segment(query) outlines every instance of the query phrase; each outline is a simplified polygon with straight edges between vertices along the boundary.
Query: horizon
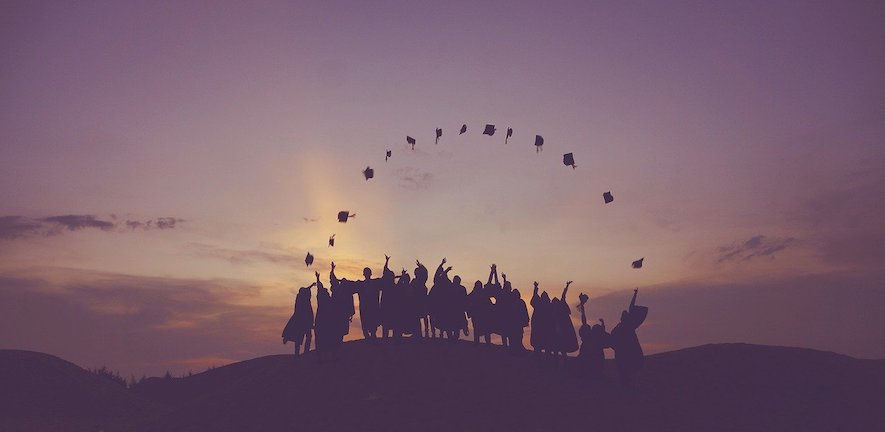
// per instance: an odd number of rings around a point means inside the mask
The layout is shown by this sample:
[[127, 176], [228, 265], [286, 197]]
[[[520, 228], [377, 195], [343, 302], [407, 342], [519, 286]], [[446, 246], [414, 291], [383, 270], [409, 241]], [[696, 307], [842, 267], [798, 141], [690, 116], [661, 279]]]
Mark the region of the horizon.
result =
[[[635, 287], [650, 313], [638, 336], [649, 354], [708, 343], [740, 342], [813, 348], [864, 358], [885, 358], [885, 272], [880, 263], [885, 250], [885, 28], [884, 4], [716, 1], [681, 5], [565, 2], [547, 6], [523, 2], [444, 5], [271, 2], [260, 6], [232, 3], [156, 5], [11, 2], [3, 4], [0, 137], [4, 148], [0, 169], [0, 347], [47, 352], [89, 369], [105, 365], [127, 376], [183, 372], [292, 350], [278, 341], [298, 288], [312, 283], [315, 269], [328, 281], [329, 262], [334, 259], [340, 276], [358, 280], [365, 265], [379, 275], [385, 253], [392, 256], [391, 268], [412, 270], [418, 258], [432, 271], [444, 256], [468, 288], [495, 263], [527, 300], [534, 280], [555, 296], [570, 279], [569, 307], [583, 291], [590, 296], [589, 317], [615, 320]], [[358, 215], [344, 224], [334, 218], [343, 209]], [[563, 166], [563, 154], [573, 152], [577, 168]], [[485, 123], [498, 126], [494, 137], [480, 134]], [[543, 151], [535, 152], [534, 135], [544, 136]], [[362, 337], [355, 318], [349, 338]], [[374, 179], [362, 177], [367, 165], [375, 170]], [[316, 257], [312, 267], [303, 262], [308, 251]], [[601, 195], [610, 190], [615, 200], [607, 205]], [[412, 151], [405, 136], [418, 140]]]

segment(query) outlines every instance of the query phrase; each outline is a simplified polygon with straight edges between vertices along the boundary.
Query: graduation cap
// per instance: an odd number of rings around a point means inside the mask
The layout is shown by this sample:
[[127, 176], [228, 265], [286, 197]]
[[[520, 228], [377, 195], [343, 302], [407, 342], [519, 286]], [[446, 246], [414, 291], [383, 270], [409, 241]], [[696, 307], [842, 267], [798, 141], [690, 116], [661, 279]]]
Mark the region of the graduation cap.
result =
[[493, 136], [496, 130], [495, 126], [491, 124], [487, 124], [484, 129], [483, 134], [491, 136]]
[[350, 214], [350, 212], [348, 211], [340, 211], [337, 216], [338, 221], [342, 223], [346, 223], [349, 217], [355, 217], [355, 214]]
[[442, 130], [441, 128], [437, 128], [436, 131], [436, 137], [435, 144], [439, 144], [438, 143], [439, 138], [442, 136]]
[[385, 162], [392, 156], [392, 151], [390, 150], [388, 150], [386, 151]]
[[638, 269], [642, 268], [644, 257], [632, 262], [632, 266], [634, 269]]
[[406, 139], [407, 143], [411, 145], [412, 146], [412, 150], [414, 150], [414, 147], [416, 143], [416, 140], [413, 138], [409, 136], [407, 136]]
[[306, 265], [309, 266], [314, 262], [314, 257], [309, 251], [306, 256], [305, 261]]
[[463, 124], [460, 130], [459, 135], [466, 133], [467, 129], [467, 125], [465, 124]]
[[543, 149], [542, 148], [542, 147], [544, 143], [544, 139], [541, 135], [536, 135], [535, 141], [534, 145], [536, 146], [536, 153]]
[[575, 162], [574, 160], [573, 153], [567, 153], [563, 155], [563, 164], [566, 166], [570, 166], [574, 168], [572, 169], [576, 168]]
[[608, 192], [603, 193], [603, 196], [605, 204], [607, 204], [613, 202], [614, 199], [613, 196], [610, 191]]
[[507, 144], [509, 139], [512, 135], [513, 134], [513, 130], [512, 128], [508, 128], [506, 134], [505, 140], [505, 144]]
[[334, 247], [335, 241], [335, 234], [331, 235], [328, 241], [329, 248], [330, 247]]
[[367, 166], [367, 167], [364, 171], [363, 169], [363, 174], [366, 180], [366, 181], [374, 177], [374, 171], [371, 167]]

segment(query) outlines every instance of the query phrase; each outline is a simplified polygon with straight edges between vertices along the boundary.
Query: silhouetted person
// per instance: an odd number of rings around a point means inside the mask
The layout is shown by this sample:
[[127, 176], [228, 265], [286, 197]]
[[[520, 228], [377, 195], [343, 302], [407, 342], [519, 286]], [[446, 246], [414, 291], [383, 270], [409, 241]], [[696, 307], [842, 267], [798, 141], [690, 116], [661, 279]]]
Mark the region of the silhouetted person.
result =
[[581, 340], [581, 344], [578, 358], [578, 362], [581, 374], [585, 375], [588, 379], [599, 382], [603, 376], [605, 356], [604, 349], [609, 347], [610, 341], [610, 337], [605, 328], [604, 320], [600, 319], [600, 324], [593, 325], [591, 328], [587, 323], [585, 308], [588, 298], [585, 294], [581, 294], [579, 307], [581, 312], [581, 320], [582, 324], [579, 333]]
[[467, 308], [468, 296], [466, 289], [461, 283], [462, 279], [459, 275], [453, 277], [451, 288], [451, 304], [449, 305], [451, 317], [451, 338], [456, 339], [460, 338], [459, 333], [463, 332], [464, 336], [469, 336], [469, 332], [466, 313]]
[[644, 322], [648, 313], [648, 307], [635, 305], [638, 289], [634, 293], [628, 310], [622, 312], [620, 321], [611, 332], [611, 345], [615, 352], [615, 360], [623, 385], [632, 385], [635, 376], [642, 367], [644, 362], [644, 355], [635, 330]]
[[554, 331], [554, 342], [552, 352], [561, 354], [563, 357], [568, 353], [577, 351], [578, 347], [577, 336], [574, 327], [570, 318], [570, 309], [566, 301], [567, 291], [572, 281], [568, 281], [563, 291], [561, 298], [554, 298], [551, 302], [551, 309], [553, 317]]
[[512, 289], [511, 283], [507, 281], [506, 274], [502, 273], [503, 285], [500, 289], [498, 289], [495, 295], [494, 315], [496, 324], [495, 331], [501, 338], [502, 342], [502, 346], [509, 347], [511, 344], [510, 337], [513, 333], [514, 321], [514, 315], [513, 311], [514, 307], [512, 303], [513, 298], [510, 293]]
[[428, 338], [430, 329], [429, 326], [428, 309], [427, 302], [428, 290], [426, 284], [428, 277], [428, 269], [422, 264], [416, 260], [417, 267], [415, 268], [414, 277], [411, 281], [410, 286], [410, 290], [412, 294], [413, 306], [413, 311], [418, 321], [418, 332], [414, 334], [417, 338], [422, 336], [422, 325], [423, 327], [423, 337]]
[[553, 334], [554, 330], [550, 299], [545, 290], [539, 297], [538, 293], [539, 289], [538, 282], [534, 282], [533, 295], [530, 303], [533, 307], [533, 312], [531, 318], [531, 329], [530, 342], [535, 352], [551, 352], [551, 348], [554, 335]]
[[509, 324], [509, 335], [510, 345], [514, 350], [522, 352], [525, 349], [523, 342], [524, 330], [529, 324], [529, 317], [525, 301], [521, 297], [521, 293], [517, 289], [513, 289], [510, 293], [511, 299], [509, 302], [509, 308], [510, 312], [508, 320]]
[[444, 257], [435, 272], [433, 280], [433, 284], [427, 296], [427, 308], [431, 330], [430, 337], [441, 337], [445, 331], [446, 313], [446, 300], [447, 290], [451, 282], [448, 278], [447, 273], [453, 268], [442, 269], [447, 260]]
[[302, 345], [304, 354], [309, 351], [312, 340], [312, 333], [314, 325], [314, 312], [311, 303], [311, 296], [310, 289], [319, 284], [319, 273], [316, 272], [317, 281], [306, 287], [300, 288], [296, 296], [293, 315], [291, 316], [282, 333], [283, 345], [292, 340], [295, 344], [294, 353], [296, 356], [300, 354]]
[[[396, 311], [401, 298], [400, 290], [396, 283], [397, 276], [390, 270], [386, 263], [380, 280], [381, 288], [380, 311], [382, 333], [382, 337], [386, 338], [395, 334]], [[389, 257], [385, 255], [386, 260], [389, 262]]]
[[395, 291], [393, 313], [393, 321], [394, 334], [398, 337], [402, 335], [418, 335], [420, 332], [420, 324], [416, 316], [415, 299], [415, 294], [412, 290], [410, 275], [403, 269], [398, 281]]
[[[377, 330], [381, 323], [381, 316], [380, 301], [382, 285], [381, 279], [371, 279], [372, 273], [370, 267], [365, 267], [363, 271], [364, 279], [356, 284], [356, 291], [359, 297], [360, 321], [363, 333], [364, 339], [377, 339]], [[390, 272], [388, 267], [390, 257], [385, 254], [385, 261], [384, 272]]]
[[[489, 337], [487, 337], [488, 343], [491, 343], [490, 336], [493, 333], [501, 334], [500, 326], [500, 321], [499, 295], [502, 290], [498, 277], [496, 264], [492, 264], [490, 268], [490, 273], [486, 284], [484, 287], [485, 292], [490, 301], [490, 304], [486, 315], [487, 325], [486, 331], [488, 332]], [[505, 338], [502, 335], [502, 344], [506, 344]], [[491, 301], [494, 298], [494, 302]]]
[[334, 273], [335, 267], [334, 262], [331, 262], [330, 282], [331, 286], [331, 290], [333, 294], [337, 291], [342, 294], [341, 298], [346, 304], [344, 311], [348, 318], [350, 322], [355, 314], [355, 306], [353, 297], [354, 289], [353, 283], [345, 279], [338, 279]]
[[467, 312], [473, 327], [474, 342], [478, 344], [481, 337], [485, 337], [486, 343], [491, 343], [489, 327], [489, 315], [492, 306], [491, 301], [481, 281], [476, 280], [472, 290], [468, 296]]
[[[348, 323], [346, 303], [334, 298], [322, 284], [318, 282], [317, 287], [317, 306], [315, 322], [316, 348], [320, 356], [325, 356], [329, 351], [334, 351], [341, 342], [343, 336], [342, 329], [342, 321], [346, 327]], [[334, 262], [332, 265], [334, 270]]]

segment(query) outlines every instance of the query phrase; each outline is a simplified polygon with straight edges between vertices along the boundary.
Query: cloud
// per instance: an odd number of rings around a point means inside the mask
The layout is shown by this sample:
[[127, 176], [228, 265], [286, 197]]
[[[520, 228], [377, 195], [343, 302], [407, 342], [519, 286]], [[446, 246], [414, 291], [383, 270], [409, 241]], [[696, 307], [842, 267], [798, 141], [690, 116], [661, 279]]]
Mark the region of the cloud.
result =
[[422, 171], [412, 167], [404, 167], [396, 170], [395, 173], [400, 179], [399, 185], [404, 188], [412, 190], [426, 190], [431, 186], [433, 179], [433, 173]]
[[114, 222], [99, 219], [93, 215], [65, 215], [61, 216], [52, 216], [41, 219], [42, 221], [58, 225], [65, 228], [70, 231], [74, 231], [87, 228], [94, 228], [106, 231], [113, 229], [115, 226]]
[[2, 216], [0, 219], [0, 239], [14, 239], [40, 235], [47, 231], [45, 224], [39, 221], [19, 216]]
[[794, 240], [793, 238], [774, 238], [761, 235], [757, 235], [745, 241], [741, 242], [737, 242], [727, 246], [722, 246], [718, 248], [718, 256], [717, 263], [735, 260], [745, 261], [756, 257], [773, 256], [774, 254], [787, 248]]
[[287, 252], [252, 249], [237, 249], [227, 248], [201, 243], [190, 243], [188, 246], [192, 249], [197, 256], [221, 259], [225, 260], [233, 264], [249, 264], [259, 262], [265, 262], [289, 266], [298, 264], [304, 260], [304, 255]]
[[[264, 306], [255, 304], [263, 288], [236, 280], [151, 277], [61, 269], [36, 269], [31, 271], [0, 275], [0, 337], [4, 348], [30, 349], [61, 356], [82, 366], [91, 367], [107, 364], [123, 371], [158, 375], [169, 369], [179, 372], [204, 369], [220, 359], [245, 359], [260, 355], [279, 352], [279, 334], [291, 311], [291, 304]], [[193, 359], [206, 359], [202, 364]]]
[[12, 215], [0, 217], [0, 239], [8, 240], [33, 237], [47, 237], [61, 234], [65, 231], [75, 231], [93, 229], [109, 232], [119, 232], [125, 228], [131, 230], [140, 229], [144, 230], [157, 229], [175, 229], [176, 225], [185, 220], [172, 217], [162, 217], [145, 221], [127, 220], [122, 223], [116, 222], [116, 215], [111, 215], [110, 220], [102, 219], [94, 215], [63, 215], [34, 218]]

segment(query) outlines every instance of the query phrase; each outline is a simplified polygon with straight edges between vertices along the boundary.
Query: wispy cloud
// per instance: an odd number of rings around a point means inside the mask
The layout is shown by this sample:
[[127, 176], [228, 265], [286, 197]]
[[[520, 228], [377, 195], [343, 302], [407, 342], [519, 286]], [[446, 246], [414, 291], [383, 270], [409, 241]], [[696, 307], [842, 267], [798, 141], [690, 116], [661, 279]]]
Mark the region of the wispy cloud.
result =
[[744, 261], [757, 257], [772, 256], [776, 253], [785, 249], [796, 239], [792, 238], [775, 238], [762, 235], [756, 235], [744, 241], [725, 246], [718, 247], [718, 263], [729, 261]]
[[292, 252], [280, 251], [273, 251], [257, 249], [238, 249], [228, 248], [202, 243], [191, 243], [187, 246], [194, 251], [195, 255], [202, 257], [214, 258], [226, 260], [232, 264], [249, 264], [259, 262], [264, 262], [276, 264], [293, 265], [303, 262], [304, 255]]
[[432, 173], [420, 170], [413, 167], [404, 167], [396, 170], [395, 173], [399, 178], [399, 185], [404, 188], [412, 190], [425, 190], [431, 186], [434, 178]]
[[75, 231], [92, 229], [109, 232], [121, 232], [127, 230], [174, 229], [183, 219], [171, 217], [162, 217], [143, 221], [133, 220], [127, 220], [123, 222], [117, 222], [114, 215], [107, 219], [92, 215], [61, 215], [36, 218], [12, 215], [10, 216], [0, 216], [0, 239], [8, 240], [32, 237], [47, 237], [61, 234], [66, 231]]

